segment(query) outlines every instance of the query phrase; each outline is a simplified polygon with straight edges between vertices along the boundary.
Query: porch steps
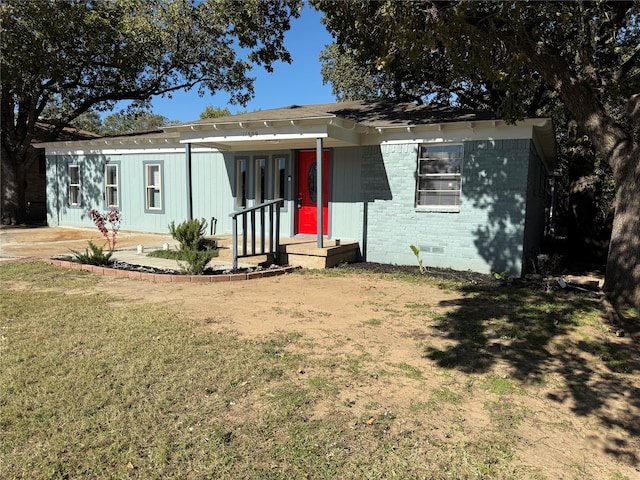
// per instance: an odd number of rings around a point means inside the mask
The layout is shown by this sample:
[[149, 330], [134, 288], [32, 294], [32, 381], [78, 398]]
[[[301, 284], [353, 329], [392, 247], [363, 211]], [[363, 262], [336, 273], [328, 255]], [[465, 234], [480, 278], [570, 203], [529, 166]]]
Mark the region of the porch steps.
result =
[[[217, 235], [206, 237], [209, 239], [215, 240], [218, 250], [218, 260], [225, 262], [232, 263], [233, 259], [232, 240], [231, 235]], [[241, 258], [240, 262], [244, 264], [267, 267], [276, 262], [273, 253], [268, 255], [261, 255], [253, 257]]]
[[[331, 268], [343, 263], [352, 263], [357, 261], [359, 248], [358, 242], [352, 241], [337, 242], [333, 240], [325, 240], [322, 248], [318, 248], [316, 239], [302, 238], [281, 238], [280, 253], [280, 264], [313, 269], [322, 269]], [[208, 238], [215, 239], [218, 247], [220, 261], [232, 261], [232, 239], [230, 235], [216, 235]], [[241, 262], [256, 265], [270, 266], [275, 261], [273, 255], [262, 255], [254, 257], [242, 258]]]
[[299, 266], [304, 268], [319, 269], [331, 268], [343, 263], [352, 263], [356, 261], [359, 247], [357, 242], [341, 242], [337, 246], [334, 241], [325, 241], [323, 248], [318, 248], [316, 240], [298, 243], [292, 243], [281, 245], [280, 249], [281, 263], [286, 265]]

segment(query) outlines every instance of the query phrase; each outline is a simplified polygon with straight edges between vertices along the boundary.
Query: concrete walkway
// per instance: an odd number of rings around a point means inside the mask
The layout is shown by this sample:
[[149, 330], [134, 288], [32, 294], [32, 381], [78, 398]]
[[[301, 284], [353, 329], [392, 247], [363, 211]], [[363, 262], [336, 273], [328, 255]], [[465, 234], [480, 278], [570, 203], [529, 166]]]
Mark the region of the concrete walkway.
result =
[[[121, 261], [133, 265], [145, 266], [163, 269], [170, 269], [180, 272], [182, 267], [179, 262], [175, 260], [151, 257], [147, 255], [151, 251], [163, 249], [164, 243], [162, 244], [151, 244], [144, 246], [144, 252], [138, 254], [137, 247], [118, 249], [114, 252], [112, 259], [116, 261]], [[217, 271], [226, 271], [232, 269], [232, 263], [218, 260], [214, 258], [208, 263], [208, 267]], [[247, 263], [238, 262], [238, 268], [254, 268], [257, 266]], [[177, 249], [179, 244], [175, 241], [167, 242], [170, 249]]]
[[[105, 244], [105, 238], [94, 228], [50, 227], [1, 227], [0, 232], [0, 261], [4, 261], [28, 258], [36, 258], [45, 259], [57, 257], [67, 257], [72, 255], [74, 251], [84, 251], [87, 247], [89, 239], [98, 246]], [[162, 249], [165, 243], [172, 249], [176, 249], [179, 245], [169, 234], [143, 234], [135, 232], [120, 231], [116, 237], [117, 241], [116, 248], [112, 259], [136, 265], [181, 271], [178, 261], [146, 256], [149, 251]], [[217, 270], [230, 270], [232, 266], [231, 262], [219, 261], [214, 258], [208, 266]], [[144, 253], [138, 253], [137, 248], [139, 244], [144, 248]], [[253, 266], [249, 264], [239, 264], [240, 269]]]

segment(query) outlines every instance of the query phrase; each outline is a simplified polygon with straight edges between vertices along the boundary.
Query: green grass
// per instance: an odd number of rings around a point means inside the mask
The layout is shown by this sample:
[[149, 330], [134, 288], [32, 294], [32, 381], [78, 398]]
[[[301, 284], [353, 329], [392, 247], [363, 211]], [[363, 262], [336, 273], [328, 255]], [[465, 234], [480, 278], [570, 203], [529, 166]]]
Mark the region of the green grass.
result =
[[410, 379], [419, 380], [423, 380], [423, 374], [421, 370], [414, 366], [408, 364], [404, 362], [396, 364], [390, 364], [388, 365], [398, 369], [402, 371], [403, 375]]
[[[366, 345], [350, 344], [350, 353], [339, 353], [296, 332], [277, 333], [261, 338], [244, 338], [230, 331], [209, 328], [219, 322], [215, 309], [199, 324], [178, 310], [150, 305], [128, 305], [109, 291], [109, 279], [35, 262], [0, 264], [0, 468], [3, 478], [32, 479], [69, 478], [172, 478], [343, 479], [432, 478], [541, 479], [541, 475], [520, 458], [519, 429], [533, 421], [534, 414], [522, 405], [537, 370], [554, 373], [559, 391], [571, 397], [581, 415], [589, 415], [593, 424], [606, 420], [607, 395], [621, 395], [628, 391], [637, 362], [623, 343], [591, 341], [570, 333], [593, 327], [597, 306], [579, 299], [506, 289], [466, 291], [454, 309], [427, 321], [446, 343], [422, 347], [417, 342], [414, 360], [390, 362]], [[398, 304], [396, 317], [430, 311], [429, 303]], [[586, 478], [598, 478], [584, 466], [567, 462], [567, 470]], [[464, 415], [469, 406], [483, 406], [479, 424]], [[497, 375], [492, 368], [497, 360], [510, 365], [513, 375]], [[377, 394], [397, 387], [396, 401], [385, 403]], [[561, 368], [551, 372], [549, 350], [555, 349]], [[570, 356], [573, 351], [589, 358], [587, 366]], [[372, 318], [362, 326], [379, 327], [387, 324]], [[604, 367], [610, 375], [592, 375], [595, 367]], [[557, 422], [573, 423], [557, 409]], [[410, 400], [403, 387], [413, 387]], [[610, 478], [626, 478], [614, 470]], [[561, 318], [559, 327], [548, 319]]]
[[445, 387], [440, 387], [442, 388], [434, 389], [431, 393], [431, 399], [436, 402], [440, 403], [459, 404], [462, 398], [461, 395], [456, 393], [449, 389]]
[[248, 399], [265, 390], [271, 393], [260, 421], [277, 426], [314, 402], [313, 390], [292, 382], [299, 359], [296, 355], [278, 355], [292, 339], [273, 338], [259, 343], [242, 340], [231, 334], [195, 333], [175, 312], [158, 308], [124, 306], [105, 295], [63, 296], [54, 293], [13, 291], [2, 293], [4, 339], [1, 405], [3, 475], [7, 478], [120, 477], [136, 472], [141, 475], [180, 477], [186, 466], [198, 465], [192, 470], [197, 477], [235, 472], [242, 477], [243, 468], [237, 471], [239, 458], [244, 465], [244, 474], [252, 476], [262, 467], [250, 464], [256, 448], [248, 438], [259, 437], [260, 424], [239, 424], [232, 430], [224, 417], [247, 408]]
[[362, 322], [363, 327], [364, 326], [373, 327], [377, 327], [381, 326], [383, 322], [379, 319], [374, 318], [372, 319], [366, 320]]
[[0, 281], [12, 280], [18, 282], [27, 282], [33, 286], [45, 286], [49, 285], [61, 290], [74, 290], [95, 285], [99, 282], [99, 277], [83, 271], [62, 269], [43, 264], [41, 261], [31, 261], [29, 262], [11, 262], [3, 264], [0, 269]]
[[504, 376], [491, 375], [486, 378], [485, 382], [487, 390], [496, 395], [500, 396], [510, 394], [525, 394], [524, 390], [517, 387], [515, 381], [509, 378]]

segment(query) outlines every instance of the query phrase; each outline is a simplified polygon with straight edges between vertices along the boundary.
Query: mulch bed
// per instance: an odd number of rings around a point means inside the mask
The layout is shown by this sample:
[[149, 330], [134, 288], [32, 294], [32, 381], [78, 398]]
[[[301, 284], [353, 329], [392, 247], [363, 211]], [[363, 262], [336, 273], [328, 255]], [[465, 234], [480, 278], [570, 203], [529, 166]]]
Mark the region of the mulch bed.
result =
[[363, 271], [381, 274], [398, 274], [416, 277], [428, 277], [456, 282], [466, 285], [487, 288], [498, 288], [505, 287], [526, 288], [534, 290], [553, 291], [561, 290], [583, 295], [594, 296], [598, 294], [599, 289], [590, 289], [575, 285], [563, 283], [561, 275], [557, 275], [544, 277], [539, 275], [528, 275], [523, 278], [498, 278], [491, 274], [485, 274], [469, 271], [460, 271], [430, 267], [422, 274], [417, 266], [408, 266], [384, 264], [371, 262], [364, 262], [338, 266], [337, 268], [346, 268], [357, 271]]
[[470, 271], [457, 271], [449, 269], [442, 269], [430, 267], [422, 274], [417, 266], [412, 266], [394, 265], [369, 262], [358, 263], [348, 264], [347, 268], [355, 270], [364, 271], [381, 274], [399, 274], [418, 277], [428, 277], [449, 280], [467, 284], [486, 286], [500, 286], [505, 284], [505, 281], [497, 279], [492, 275], [483, 274]]
[[[156, 268], [156, 267], [138, 265], [120, 261], [115, 261], [109, 267], [115, 269], [131, 271], [137, 271], [143, 273], [178, 275], [183, 275], [186, 273], [180, 270]], [[257, 265], [256, 267], [246, 268], [219, 270], [204, 268], [203, 275], [223, 275], [245, 273], [267, 270], [263, 267]]]

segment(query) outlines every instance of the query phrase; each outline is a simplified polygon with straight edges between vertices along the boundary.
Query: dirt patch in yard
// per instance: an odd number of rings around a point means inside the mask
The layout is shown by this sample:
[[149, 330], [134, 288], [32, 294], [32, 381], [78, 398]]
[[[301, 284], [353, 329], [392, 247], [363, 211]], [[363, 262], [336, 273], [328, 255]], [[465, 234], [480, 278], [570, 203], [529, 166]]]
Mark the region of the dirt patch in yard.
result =
[[[49, 258], [60, 255], [70, 255], [72, 250], [84, 251], [87, 246], [87, 241], [91, 240], [98, 246], [102, 246], [107, 242], [97, 229], [61, 227], [30, 227], [0, 227], [0, 259], [25, 258]], [[117, 243], [116, 248], [123, 248], [134, 247], [140, 244], [147, 245], [161, 245], [165, 242], [172, 241], [171, 235], [153, 234], [141, 234], [136, 232], [120, 231], [117, 236]]]
[[[295, 354], [302, 359], [293, 372], [286, 372], [306, 383], [330, 379], [335, 388], [317, 403], [311, 420], [338, 419], [347, 431], [374, 430], [377, 435], [415, 442], [415, 455], [432, 455], [441, 460], [448, 452], [457, 463], [481, 444], [487, 453], [486, 470], [501, 462], [514, 464], [513, 478], [593, 479], [636, 478], [640, 475], [640, 361], [634, 333], [615, 338], [604, 328], [596, 297], [587, 293], [563, 292], [561, 305], [539, 288], [522, 287], [515, 297], [508, 286], [492, 277], [441, 271], [435, 280], [457, 281], [462, 285], [455, 288], [410, 278], [398, 279], [398, 272], [408, 276], [418, 268], [392, 268], [368, 263], [347, 271], [339, 269], [326, 273], [296, 273], [250, 281], [209, 284], [168, 284], [102, 277], [85, 292], [105, 292], [122, 302], [169, 307], [193, 325], [195, 335], [202, 330], [233, 332], [247, 339], [280, 338], [276, 355]], [[244, 399], [228, 422], [241, 424], [243, 408], [256, 410], [262, 401], [258, 396]], [[33, 247], [33, 256], [55, 255], [61, 249], [43, 241]], [[73, 232], [63, 238], [86, 244], [86, 232]], [[120, 245], [140, 243], [140, 236], [120, 236]], [[10, 242], [2, 250], [12, 253]], [[162, 236], [152, 236], [151, 240], [163, 241]]]
[[[254, 281], [201, 286], [190, 284], [155, 284], [128, 280], [106, 280], [110, 293], [130, 302], [171, 306], [186, 315], [197, 328], [230, 331], [247, 338], [290, 337], [286, 352], [300, 354], [305, 360], [295, 373], [306, 379], [341, 378], [339, 391], [318, 402], [313, 418], [340, 418], [353, 429], [378, 428], [381, 435], [411, 435], [415, 431], [427, 432], [428, 443], [423, 449], [449, 448], [453, 451], [478, 439], [504, 438], [505, 429], [511, 432], [512, 449], [521, 478], [535, 478], [533, 471], [550, 478], [634, 478], [639, 474], [640, 428], [640, 380], [637, 350], [631, 337], [613, 338], [600, 326], [600, 318], [592, 318], [573, 330], [576, 320], [550, 306], [544, 329], [525, 339], [517, 331], [519, 310], [500, 294], [501, 286], [488, 278], [480, 291], [470, 281], [467, 293], [404, 280], [380, 273], [298, 273]], [[499, 319], [501, 314], [514, 316], [514, 322], [492, 325], [491, 315]], [[591, 296], [575, 296], [576, 309], [595, 301]], [[539, 302], [545, 297], [533, 292], [531, 302]], [[486, 458], [489, 464], [500, 459]], [[253, 409], [261, 399], [253, 399]]]

